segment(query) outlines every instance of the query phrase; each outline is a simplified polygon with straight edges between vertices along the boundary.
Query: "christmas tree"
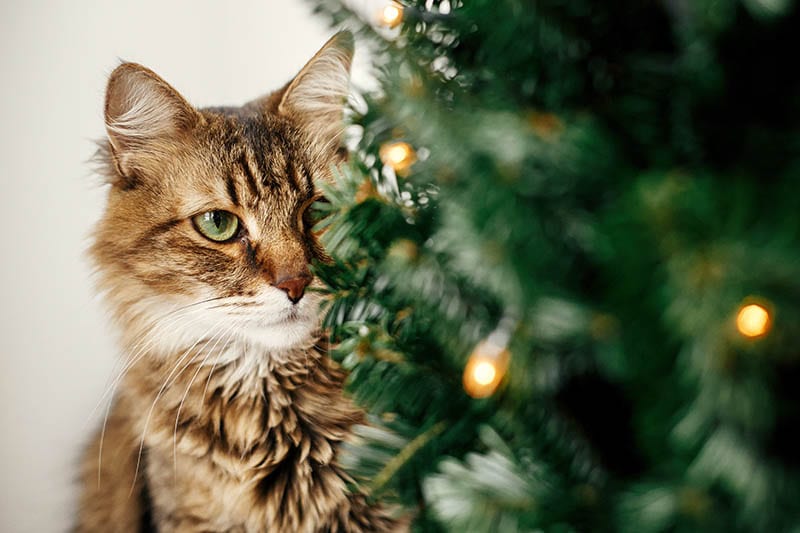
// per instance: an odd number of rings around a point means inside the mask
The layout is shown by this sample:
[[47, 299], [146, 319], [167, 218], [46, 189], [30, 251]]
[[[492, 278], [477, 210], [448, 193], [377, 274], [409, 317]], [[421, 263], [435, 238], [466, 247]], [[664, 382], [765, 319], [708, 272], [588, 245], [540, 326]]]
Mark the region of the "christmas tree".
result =
[[417, 531], [800, 531], [800, 277], [800, 69], [785, 55], [797, 52], [800, 11], [791, 0], [681, 0], [601, 2], [582, 0], [411, 0], [385, 5], [376, 23], [338, 0], [317, 0], [315, 8], [335, 25], [351, 28], [372, 51], [379, 86], [351, 104], [352, 155], [326, 193], [320, 226], [333, 261], [315, 266], [332, 296], [325, 311], [334, 344], [333, 355], [349, 372], [349, 393], [370, 412], [372, 423], [346, 451], [346, 465], [369, 496], [395, 500], [412, 513]]

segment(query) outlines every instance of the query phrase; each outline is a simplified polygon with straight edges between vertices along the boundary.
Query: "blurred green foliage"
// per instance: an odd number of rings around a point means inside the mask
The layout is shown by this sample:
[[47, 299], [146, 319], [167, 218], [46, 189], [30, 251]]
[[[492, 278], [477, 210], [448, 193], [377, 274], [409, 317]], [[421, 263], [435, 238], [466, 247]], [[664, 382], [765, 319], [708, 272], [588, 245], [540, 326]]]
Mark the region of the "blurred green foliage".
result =
[[[350, 373], [349, 390], [372, 413], [372, 423], [347, 450], [345, 463], [372, 495], [399, 502], [414, 513], [417, 531], [800, 531], [800, 230], [800, 71], [795, 64], [800, 10], [791, 0], [682, 0], [599, 2], [584, 0], [523, 0], [405, 1], [403, 25], [393, 30], [380, 29], [338, 0], [316, 0], [316, 9], [334, 24], [351, 28], [372, 51], [379, 86], [351, 110], [355, 143], [349, 162], [326, 189], [325, 241], [335, 261], [315, 267], [332, 296], [325, 311], [337, 358]], [[473, 348], [505, 318], [515, 324], [510, 340], [511, 366], [499, 390], [489, 399], [473, 400], [463, 391], [461, 374]], [[738, 308], [755, 298], [769, 309], [772, 328], [762, 337], [746, 338], [735, 327]], [[413, 145], [418, 159], [407, 171], [395, 172], [380, 160], [380, 147], [397, 139]]]

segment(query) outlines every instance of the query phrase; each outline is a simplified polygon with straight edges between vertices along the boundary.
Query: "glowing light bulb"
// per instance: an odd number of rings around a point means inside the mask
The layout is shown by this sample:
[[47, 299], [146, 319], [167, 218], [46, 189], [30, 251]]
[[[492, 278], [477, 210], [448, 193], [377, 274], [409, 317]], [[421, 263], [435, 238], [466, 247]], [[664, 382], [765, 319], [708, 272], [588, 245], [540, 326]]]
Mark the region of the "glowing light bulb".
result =
[[483, 386], [490, 384], [495, 378], [497, 373], [493, 364], [487, 361], [483, 361], [474, 366], [473, 371], [473, 377], [476, 383]]
[[771, 326], [771, 319], [769, 311], [763, 306], [755, 303], [751, 303], [741, 307], [737, 315], [736, 322], [738, 331], [744, 336], [752, 338], [762, 336], [768, 332]]
[[397, 172], [402, 172], [408, 169], [416, 160], [416, 155], [414, 150], [409, 143], [401, 141], [396, 141], [382, 145], [379, 151], [379, 155], [383, 163], [391, 167]]
[[506, 373], [510, 356], [505, 346], [496, 344], [487, 339], [478, 343], [471, 355], [465, 367], [463, 377], [463, 386], [468, 395], [474, 398], [484, 398], [492, 395], [497, 389]]
[[378, 18], [380, 24], [389, 28], [393, 28], [399, 25], [403, 19], [403, 6], [395, 2], [391, 2], [379, 11]]

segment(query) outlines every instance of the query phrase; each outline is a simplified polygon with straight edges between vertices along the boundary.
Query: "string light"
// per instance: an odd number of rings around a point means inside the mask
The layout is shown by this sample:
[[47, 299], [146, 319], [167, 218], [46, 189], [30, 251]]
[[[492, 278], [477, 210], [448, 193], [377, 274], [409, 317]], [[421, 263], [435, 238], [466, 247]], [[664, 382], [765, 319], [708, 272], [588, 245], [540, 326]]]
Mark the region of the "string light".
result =
[[380, 25], [390, 28], [394, 28], [403, 22], [403, 11], [404, 9], [402, 5], [396, 2], [391, 2], [383, 7], [378, 14], [378, 21]]
[[739, 332], [745, 337], [754, 338], [765, 335], [771, 327], [771, 317], [769, 312], [765, 306], [757, 303], [750, 303], [744, 305], [740, 308], [736, 318], [736, 325]]
[[405, 263], [409, 263], [415, 261], [419, 256], [419, 247], [414, 241], [405, 238], [401, 238], [393, 241], [388, 250], [387, 254], [390, 258], [398, 260]]
[[381, 161], [392, 168], [396, 172], [401, 173], [407, 170], [416, 160], [416, 153], [411, 145], [402, 141], [393, 141], [385, 144], [380, 147], [379, 154]]
[[556, 114], [536, 111], [532, 111], [527, 114], [528, 122], [531, 128], [537, 136], [546, 140], [556, 140], [564, 129], [564, 123]]
[[490, 384], [494, 381], [497, 374], [495, 367], [489, 361], [481, 361], [474, 366], [473, 373], [472, 372], [474, 380], [478, 385], [485, 386]]
[[510, 357], [510, 353], [507, 348], [513, 321], [504, 319], [495, 331], [482, 341], [478, 343], [470, 356], [463, 373], [463, 387], [470, 396], [477, 399], [489, 397], [495, 392], [502, 381], [508, 368]]
[[478, 399], [490, 396], [495, 392], [506, 372], [509, 356], [508, 350], [503, 347], [496, 346], [486, 340], [478, 344], [470, 356], [463, 374], [463, 385], [466, 392], [472, 397]]

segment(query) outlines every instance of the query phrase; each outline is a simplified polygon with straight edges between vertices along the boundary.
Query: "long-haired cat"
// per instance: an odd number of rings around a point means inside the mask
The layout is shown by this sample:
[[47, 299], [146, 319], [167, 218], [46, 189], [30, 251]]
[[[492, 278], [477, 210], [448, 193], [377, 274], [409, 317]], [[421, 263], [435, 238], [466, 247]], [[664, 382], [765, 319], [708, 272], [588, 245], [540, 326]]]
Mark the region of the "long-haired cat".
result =
[[106, 213], [98, 224], [92, 251], [100, 286], [120, 328], [125, 364], [108, 419], [89, 447], [82, 464], [82, 489], [76, 531], [242, 532], [393, 531], [406, 527], [357, 491], [337, 462], [337, 448], [364, 415], [342, 396], [342, 374], [326, 355], [310, 261], [326, 257], [312, 230], [311, 206], [318, 197], [314, 181], [330, 179], [330, 166], [339, 159], [343, 105], [347, 94], [353, 41], [349, 32], [335, 35], [284, 88], [238, 108], [194, 109], [177, 91], [146, 67], [125, 62], [109, 76], [105, 104], [107, 140], [100, 149], [109, 185]]

